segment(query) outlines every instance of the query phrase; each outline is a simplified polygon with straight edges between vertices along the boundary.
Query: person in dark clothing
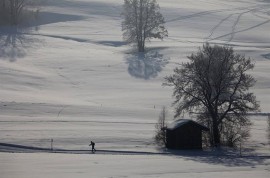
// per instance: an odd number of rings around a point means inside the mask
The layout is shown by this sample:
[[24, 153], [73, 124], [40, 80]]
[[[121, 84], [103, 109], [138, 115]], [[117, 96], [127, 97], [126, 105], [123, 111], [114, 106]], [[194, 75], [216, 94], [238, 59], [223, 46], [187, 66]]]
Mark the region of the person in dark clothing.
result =
[[92, 153], [94, 153], [96, 151], [95, 146], [95, 144], [92, 140], [89, 145], [90, 146], [92, 147]]

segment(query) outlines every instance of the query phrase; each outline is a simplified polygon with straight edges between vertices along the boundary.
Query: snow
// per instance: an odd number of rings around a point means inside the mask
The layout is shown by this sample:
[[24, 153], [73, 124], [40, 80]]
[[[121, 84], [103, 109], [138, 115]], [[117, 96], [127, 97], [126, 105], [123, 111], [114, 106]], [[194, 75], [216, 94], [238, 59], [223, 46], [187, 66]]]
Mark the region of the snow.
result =
[[172, 130], [173, 130], [182, 126], [183, 125], [190, 123], [192, 123], [192, 124], [197, 126], [198, 127], [203, 130], [209, 130], [208, 128], [203, 125], [200, 124], [192, 120], [188, 119], [179, 119], [177, 120], [176, 120], [168, 125], [167, 128], [167, 129]]
[[[258, 165], [258, 160], [247, 160], [240, 158], [219, 158], [218, 160], [211, 158], [195, 158], [187, 156], [174, 156], [140, 155], [103, 155], [93, 154], [88, 155], [74, 154], [69, 155], [63, 154], [49, 154], [39, 153], [23, 154], [19, 153], [10, 155], [4, 153], [0, 153], [2, 160], [0, 164], [3, 169], [1, 172], [1, 176], [8, 178], [12, 178], [19, 174], [21, 178], [34, 177], [42, 177], [42, 175], [47, 178], [56, 177], [63, 177], [67, 178], [76, 177], [143, 177], [185, 177], [189, 178], [200, 177], [222, 177], [231, 177], [244, 176], [248, 178], [257, 177], [269, 177], [269, 166], [265, 165]], [[27, 172], [26, 170], [32, 170]]]
[[[270, 39], [269, 32], [270, 26], [269, 1], [248, 0], [244, 1], [206, 0], [191, 1], [167, 0], [158, 0], [166, 21], [169, 37], [163, 41], [155, 40], [147, 44], [147, 54], [143, 56], [137, 55], [131, 47], [123, 42], [121, 28], [121, 16], [122, 0], [60, 0], [56, 1], [48, 0], [41, 8], [41, 16], [38, 22], [25, 29], [0, 28], [0, 123], [0, 143], [6, 143], [46, 148], [51, 148], [50, 140], [54, 138], [54, 148], [70, 150], [69, 153], [0, 153], [0, 177], [34, 177], [38, 178], [49, 177], [206, 177], [269, 177], [269, 141], [267, 137], [267, 116], [250, 116], [253, 123], [251, 140], [243, 144], [245, 157], [240, 158], [237, 151], [234, 159], [226, 154], [222, 156], [210, 155], [200, 156], [200, 152], [165, 154], [153, 144], [153, 140], [155, 125], [162, 106], [166, 106], [169, 111], [169, 121], [173, 119], [172, 88], [161, 86], [165, 76], [171, 74], [176, 65], [187, 60], [186, 56], [197, 50], [204, 42], [232, 45], [236, 51], [254, 59], [255, 69], [250, 72], [258, 81], [253, 89], [261, 105], [261, 110], [264, 114], [270, 111], [270, 64], [269, 57]], [[80, 154], [72, 150], [89, 150], [90, 139], [95, 140], [97, 149], [115, 151], [115, 153], [90, 154], [86, 151]], [[13, 148], [12, 152], [24, 152], [24, 150]], [[137, 154], [133, 152], [142, 152], [145, 154]], [[0, 151], [5, 149], [0, 145]], [[129, 155], [119, 151], [126, 151]]]

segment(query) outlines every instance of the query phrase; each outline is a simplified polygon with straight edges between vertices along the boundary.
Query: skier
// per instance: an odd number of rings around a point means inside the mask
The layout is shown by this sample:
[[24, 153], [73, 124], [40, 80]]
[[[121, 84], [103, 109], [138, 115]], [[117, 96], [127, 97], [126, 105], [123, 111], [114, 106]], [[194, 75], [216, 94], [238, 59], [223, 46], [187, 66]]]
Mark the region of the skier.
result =
[[95, 144], [92, 140], [89, 145], [90, 146], [92, 146], [92, 153], [95, 153], [96, 149], [95, 148]]

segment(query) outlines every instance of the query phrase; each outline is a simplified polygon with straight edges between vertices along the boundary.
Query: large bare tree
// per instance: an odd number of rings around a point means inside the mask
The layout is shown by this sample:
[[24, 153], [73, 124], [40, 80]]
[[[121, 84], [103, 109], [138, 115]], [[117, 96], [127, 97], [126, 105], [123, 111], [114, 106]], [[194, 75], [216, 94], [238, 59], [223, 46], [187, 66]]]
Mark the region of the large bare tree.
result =
[[168, 36], [168, 33], [164, 25], [165, 22], [163, 17], [159, 10], [160, 10], [159, 6], [155, 0], [124, 0], [123, 12], [124, 20], [122, 23], [122, 28], [124, 40], [129, 43], [136, 43], [139, 52], [144, 52], [145, 48], [145, 41], [154, 38], [162, 39]]
[[23, 11], [25, 10], [27, 6], [31, 5], [34, 1], [32, 0], [1, 0], [2, 2], [1, 9], [3, 18], [7, 18], [8, 22], [13, 25], [18, 25], [20, 22], [22, 15]]
[[258, 111], [259, 109], [259, 105], [253, 93], [248, 90], [255, 85], [255, 79], [249, 74], [247, 72], [253, 69], [254, 65], [250, 59], [234, 52], [233, 48], [225, 46], [213, 46], [206, 44], [195, 53], [188, 56], [189, 62], [183, 63], [179, 67], [175, 68], [173, 74], [165, 78], [165, 85], [174, 87], [173, 95], [175, 98], [174, 104], [176, 108], [175, 117], [179, 116], [183, 111], [191, 111], [199, 113], [203, 113], [208, 117], [205, 117], [211, 131], [212, 145], [216, 146], [220, 146], [221, 131], [230, 123], [230, 127], [234, 127], [234, 123], [238, 126], [248, 124], [247, 112]]

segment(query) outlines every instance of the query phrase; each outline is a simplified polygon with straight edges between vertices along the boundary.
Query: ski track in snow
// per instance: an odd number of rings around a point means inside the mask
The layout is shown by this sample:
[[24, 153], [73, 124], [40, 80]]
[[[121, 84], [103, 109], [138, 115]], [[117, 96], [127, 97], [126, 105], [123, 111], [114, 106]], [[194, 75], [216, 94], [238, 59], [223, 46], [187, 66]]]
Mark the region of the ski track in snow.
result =
[[[209, 42], [213, 40], [216, 40], [225, 37], [230, 36], [229, 40], [224, 44], [226, 44], [230, 43], [233, 39], [235, 35], [236, 34], [238, 33], [247, 31], [252, 29], [255, 28], [259, 27], [265, 24], [269, 23], [270, 19], [270, 18], [262, 17], [257, 14], [255, 14], [255, 12], [266, 8], [268, 7], [260, 7], [255, 6], [255, 8], [252, 8], [246, 11], [239, 13], [235, 13], [231, 14], [225, 18], [220, 21], [216, 26], [212, 28], [209, 36], [205, 38], [208, 39], [205, 41]], [[248, 14], [246, 13], [251, 13], [255, 16], [257, 16], [265, 20], [267, 20], [263, 22], [254, 26], [241, 30], [235, 30], [238, 28], [236, 28], [239, 23], [240, 20], [243, 15]], [[233, 16], [235, 15], [238, 15], [235, 22], [234, 22], [232, 26], [232, 30], [231, 33], [230, 33], [223, 35], [217, 37], [211, 38], [214, 34], [214, 33], [218, 27], [220, 27], [222, 24]]]
[[[239, 33], [247, 31], [261, 26], [270, 22], [270, 18], [269, 20], [267, 20], [263, 22], [250, 27], [245, 29], [239, 30], [235, 30], [235, 28], [237, 24], [236, 22], [234, 25], [233, 24], [233, 28], [232, 32], [216, 37], [215, 37], [212, 39], [207, 42], [214, 40], [217, 40], [224, 37], [231, 36], [230, 40], [227, 41], [230, 42], [231, 42], [232, 38], [233, 40], [234, 35]], [[270, 46], [264, 46], [266, 47], [262, 47], [265, 48], [270, 48]], [[239, 21], [235, 21], [237, 22]], [[254, 47], [256, 47], [255, 45]]]

